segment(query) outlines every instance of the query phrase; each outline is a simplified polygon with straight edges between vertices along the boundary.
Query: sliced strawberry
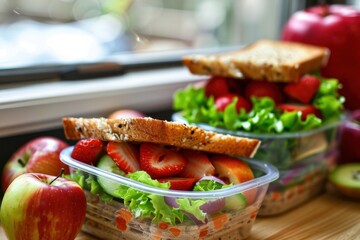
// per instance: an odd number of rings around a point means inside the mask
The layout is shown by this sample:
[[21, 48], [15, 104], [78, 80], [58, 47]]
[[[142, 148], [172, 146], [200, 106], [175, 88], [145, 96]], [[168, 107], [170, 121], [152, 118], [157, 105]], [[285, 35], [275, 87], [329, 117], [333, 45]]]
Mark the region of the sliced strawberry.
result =
[[302, 120], [306, 120], [307, 116], [310, 114], [314, 114], [318, 117], [321, 118], [321, 114], [319, 110], [312, 105], [298, 104], [279, 104], [278, 106], [281, 111], [283, 112], [288, 111], [286, 112], [298, 111], [302, 113], [301, 118]]
[[97, 139], [82, 139], [84, 140], [79, 140], [75, 145], [71, 155], [71, 157], [82, 162], [89, 164], [95, 164], [103, 153], [104, 145], [102, 141]]
[[237, 94], [228, 93], [217, 98], [216, 97], [215, 104], [218, 111], [223, 112], [228, 105], [235, 99], [233, 98], [237, 98], [236, 109], [239, 113], [242, 108], [247, 112], [249, 112], [251, 110], [251, 106], [250, 102], [241, 96]]
[[134, 145], [130, 143], [122, 142], [109, 142], [107, 145], [107, 152], [108, 154], [113, 160], [120, 169], [127, 173], [132, 172], [134, 172], [140, 170], [139, 161], [139, 153], [138, 148]]
[[142, 143], [140, 146], [140, 165], [141, 169], [147, 172], [152, 178], [156, 179], [158, 178], [174, 176], [181, 172], [185, 167], [187, 163], [186, 159], [179, 152], [174, 149], [169, 149], [159, 145], [151, 143]]
[[173, 177], [167, 177], [165, 178], [161, 178], [157, 179], [158, 181], [163, 183], [166, 182], [170, 182], [170, 189], [175, 190], [182, 190], [186, 191], [188, 190], [192, 190], [195, 183], [196, 183], [196, 179], [195, 178], [191, 178]]
[[227, 84], [229, 87], [229, 89], [230, 93], [234, 93], [236, 94], [243, 95], [245, 90], [246, 84], [247, 86], [247, 81], [240, 79], [231, 78], [227, 78]]
[[188, 150], [183, 150], [182, 153], [187, 160], [187, 163], [184, 170], [183, 171], [179, 173], [179, 176], [187, 178], [193, 178], [197, 181], [200, 179], [205, 176], [211, 176], [215, 174], [215, 169], [214, 167], [207, 156], [203, 153], [198, 151]]
[[205, 93], [207, 97], [214, 96], [214, 98], [216, 98], [222, 95], [226, 94], [230, 92], [227, 82], [226, 78], [214, 76], [207, 81], [205, 87]]
[[227, 183], [232, 183], [236, 184], [244, 182], [253, 179], [254, 177], [253, 173], [251, 169], [248, 165], [248, 164], [241, 160], [233, 157], [222, 155], [218, 155], [211, 157], [210, 161], [211, 161], [215, 168], [216, 173], [220, 179]]
[[275, 103], [277, 104], [283, 101], [283, 96], [280, 88], [276, 83], [263, 81], [250, 81], [247, 86], [245, 90], [245, 95], [247, 99], [251, 99], [252, 96], [259, 97], [268, 97], [274, 100]]
[[319, 79], [314, 76], [306, 75], [302, 77], [301, 77], [298, 82], [293, 83], [289, 83], [284, 87], [284, 91], [288, 96], [301, 102], [306, 104], [310, 102], [311, 100], [315, 95], [318, 90], [320, 83]]

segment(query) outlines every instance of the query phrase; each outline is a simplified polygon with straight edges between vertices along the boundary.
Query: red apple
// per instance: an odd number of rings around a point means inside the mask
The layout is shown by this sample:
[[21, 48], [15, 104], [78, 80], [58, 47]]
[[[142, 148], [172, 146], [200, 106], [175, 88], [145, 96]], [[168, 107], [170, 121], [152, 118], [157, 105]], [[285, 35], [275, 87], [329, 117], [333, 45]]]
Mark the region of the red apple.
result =
[[68, 146], [67, 143], [59, 139], [52, 137], [40, 137], [30, 141], [21, 147], [13, 154], [5, 165], [3, 170], [2, 177], [2, 187], [4, 191], [5, 191], [11, 182], [18, 176], [24, 173], [28, 173], [33, 172], [42, 173], [52, 175], [57, 175], [63, 167], [65, 169], [65, 173], [68, 173], [68, 166], [60, 161], [59, 155], [62, 150]]
[[25, 173], [16, 178], [9, 186], [6, 191], [2, 200], [0, 216], [2, 226], [9, 240], [22, 239], [31, 240], [40, 239], [63, 240], [70, 240], [74, 239], [80, 230], [86, 215], [86, 200], [85, 195], [81, 187], [77, 183], [61, 177], [57, 178], [49, 175], [37, 173]]
[[340, 128], [339, 141], [339, 148], [338, 146], [339, 154], [337, 160], [337, 164], [354, 163], [360, 163], [360, 150], [359, 146], [360, 140], [360, 109], [355, 111], [351, 115], [347, 120], [343, 122]]
[[135, 110], [129, 109], [122, 109], [114, 112], [109, 115], [108, 118], [116, 119], [118, 118], [141, 117], [145, 117], [145, 114], [141, 112]]
[[281, 39], [287, 41], [301, 42], [326, 47], [330, 49], [331, 54], [327, 65], [322, 70], [322, 74], [326, 77], [331, 77], [338, 78], [343, 86], [339, 92], [346, 98], [345, 107], [350, 110], [360, 109], [360, 94], [358, 93], [360, 88], [360, 76], [358, 72], [360, 68], [360, 10], [347, 5], [319, 5], [295, 13], [290, 18], [284, 27], [282, 34]]

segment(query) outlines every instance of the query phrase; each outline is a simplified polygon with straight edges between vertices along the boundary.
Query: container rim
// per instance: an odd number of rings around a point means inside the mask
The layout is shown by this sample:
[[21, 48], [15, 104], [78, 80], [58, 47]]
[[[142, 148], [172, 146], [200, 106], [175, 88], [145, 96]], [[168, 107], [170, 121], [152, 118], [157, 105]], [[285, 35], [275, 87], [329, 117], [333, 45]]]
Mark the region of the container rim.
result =
[[264, 175], [249, 181], [231, 186], [227, 188], [217, 190], [201, 192], [191, 191], [169, 190], [155, 187], [127, 178], [123, 176], [100, 169], [93, 166], [76, 160], [71, 157], [71, 153], [74, 147], [73, 145], [62, 150], [60, 154], [60, 160], [69, 166], [97, 176], [104, 177], [115, 182], [140, 190], [147, 193], [160, 195], [162, 196], [201, 199], [221, 198], [234, 195], [269, 183], [279, 178], [279, 170], [270, 164], [256, 160], [240, 157], [243, 159], [255, 170], [260, 170]]
[[[338, 121], [334, 121], [327, 124], [321, 127], [315, 129], [303, 131], [295, 132], [281, 133], [277, 134], [275, 133], [271, 134], [267, 133], [254, 133], [242, 131], [234, 131], [221, 128], [214, 127], [205, 123], [197, 123], [192, 124], [201, 128], [207, 131], [211, 131], [223, 134], [227, 134], [239, 136], [252, 138], [267, 139], [277, 139], [292, 138], [296, 138], [303, 137], [315, 134], [333, 128], [339, 127], [346, 118], [344, 114]], [[180, 112], [172, 113], [172, 121], [178, 122], [186, 124], [190, 124], [183, 116], [181, 116]]]

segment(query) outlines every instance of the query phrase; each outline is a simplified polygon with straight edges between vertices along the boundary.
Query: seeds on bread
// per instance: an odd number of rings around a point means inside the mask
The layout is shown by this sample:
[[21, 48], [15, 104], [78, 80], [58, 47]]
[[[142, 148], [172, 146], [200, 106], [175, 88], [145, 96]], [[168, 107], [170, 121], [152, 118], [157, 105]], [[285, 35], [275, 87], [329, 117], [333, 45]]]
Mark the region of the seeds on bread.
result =
[[180, 123], [161, 120], [150, 118], [127, 118], [117, 119], [95, 118], [63, 118], [63, 125], [66, 138], [70, 140], [77, 140], [87, 138], [94, 138], [106, 141], [113, 141], [120, 142], [124, 141], [135, 142], [149, 142], [173, 146], [181, 148], [198, 150], [215, 153], [251, 157], [252, 158], [260, 144], [259, 140], [228, 135], [224, 135], [206, 131], [198, 127]]

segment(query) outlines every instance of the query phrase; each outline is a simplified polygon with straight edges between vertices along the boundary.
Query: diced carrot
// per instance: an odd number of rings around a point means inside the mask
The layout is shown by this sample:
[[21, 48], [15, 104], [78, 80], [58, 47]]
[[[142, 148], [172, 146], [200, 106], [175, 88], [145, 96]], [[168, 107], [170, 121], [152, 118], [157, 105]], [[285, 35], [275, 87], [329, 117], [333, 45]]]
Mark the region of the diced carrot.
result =
[[169, 226], [169, 224], [165, 222], [160, 222], [158, 225], [159, 229], [166, 230]]
[[213, 221], [214, 229], [219, 229], [223, 228], [226, 223], [227, 223], [229, 219], [228, 214], [221, 214], [219, 215], [218, 215], [212, 218]]
[[121, 231], [126, 231], [127, 229], [127, 225], [131, 220], [133, 217], [132, 213], [129, 210], [122, 208], [118, 210], [115, 215], [116, 227]]
[[127, 229], [127, 222], [121, 217], [117, 217], [115, 218], [116, 222], [116, 226], [118, 230], [119, 229], [121, 231], [126, 231]]
[[172, 235], [176, 237], [180, 235], [181, 231], [180, 229], [175, 227], [172, 227], [168, 229], [172, 234]]
[[128, 210], [124, 208], [122, 208], [116, 213], [122, 216], [127, 223], [130, 222], [133, 217], [133, 214]]
[[200, 238], [204, 237], [208, 235], [208, 226], [206, 226], [200, 230], [199, 236]]
[[277, 192], [272, 192], [272, 198], [273, 200], [277, 200], [281, 199], [281, 193]]

